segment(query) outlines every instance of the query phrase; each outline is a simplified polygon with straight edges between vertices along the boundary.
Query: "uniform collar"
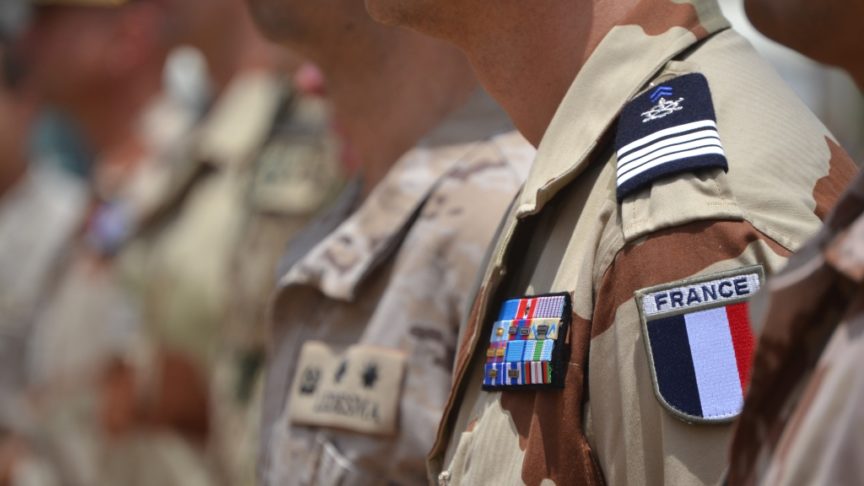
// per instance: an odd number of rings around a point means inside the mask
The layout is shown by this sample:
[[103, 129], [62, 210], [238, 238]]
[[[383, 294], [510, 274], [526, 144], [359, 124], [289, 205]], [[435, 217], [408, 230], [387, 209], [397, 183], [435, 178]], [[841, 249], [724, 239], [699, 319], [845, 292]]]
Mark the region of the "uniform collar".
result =
[[411, 226], [424, 202], [442, 178], [472, 151], [478, 141], [512, 129], [512, 125], [506, 115], [483, 90], [478, 90], [464, 105], [449, 116], [418, 143], [416, 147], [401, 157], [361, 205], [331, 233], [312, 247], [280, 279], [280, 286], [301, 285], [313, 286], [332, 299], [349, 301], [353, 299], [358, 285], [396, 250]]
[[678, 3], [665, 0], [643, 0], [629, 13], [626, 21], [615, 27], [604, 37], [576, 77], [559, 106], [538, 148], [538, 153], [518, 202], [517, 217], [521, 218], [538, 212], [559, 191], [586, 169], [591, 160], [590, 156], [625, 104], [641, 90], [667, 62], [699, 41], [727, 27], [728, 23], [714, 0], [693, 0], [688, 3]]
[[[124, 228], [114, 242], [96, 245], [112, 247], [114, 252], [136, 235], [150, 227], [180, 202], [198, 178], [212, 169], [238, 169], [251, 158], [268, 137], [278, 110], [282, 107], [285, 94], [284, 84], [274, 75], [265, 71], [253, 71], [236, 76], [203, 119], [193, 128], [177, 122], [188, 118], [173, 101], [174, 109], [169, 109], [170, 99], [163, 97], [144, 117], [144, 132], [163, 143], [149, 143], [151, 149], [122, 194], [101, 211], [109, 219], [117, 220]], [[167, 134], [165, 127], [174, 127]]]
[[277, 112], [282, 106], [285, 95], [285, 84], [274, 75], [265, 71], [252, 71], [239, 75], [231, 81], [226, 90], [218, 99], [203, 123], [197, 138], [194, 156], [198, 161], [211, 163], [217, 167], [243, 163], [262, 144], [269, 135]]

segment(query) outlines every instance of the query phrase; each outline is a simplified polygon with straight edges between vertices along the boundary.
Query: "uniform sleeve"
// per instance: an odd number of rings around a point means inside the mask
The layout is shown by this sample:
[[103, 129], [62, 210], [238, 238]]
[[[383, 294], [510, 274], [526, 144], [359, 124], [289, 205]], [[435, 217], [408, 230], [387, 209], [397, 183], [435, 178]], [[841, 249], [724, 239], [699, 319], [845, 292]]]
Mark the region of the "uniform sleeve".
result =
[[864, 479], [864, 467], [860, 460], [864, 452], [864, 375], [860, 371], [864, 361], [864, 316], [861, 312], [862, 296], [859, 288], [857, 301], [853, 307], [853, 316], [838, 327], [826, 348], [818, 365], [810, 378], [775, 450], [764, 478], [767, 484], [861, 484]]
[[[595, 286], [595, 303], [589, 354], [588, 433], [608, 484], [716, 484], [723, 475], [732, 427], [730, 423], [740, 410], [749, 370], [753, 341], [744, 299], [723, 301], [723, 296], [754, 289], [753, 274], [771, 273], [784, 263], [790, 252], [746, 221], [705, 220], [657, 231], [622, 246]], [[647, 309], [660, 310], [655, 320], [644, 318]], [[638, 295], [646, 295], [652, 304], [644, 307]]]

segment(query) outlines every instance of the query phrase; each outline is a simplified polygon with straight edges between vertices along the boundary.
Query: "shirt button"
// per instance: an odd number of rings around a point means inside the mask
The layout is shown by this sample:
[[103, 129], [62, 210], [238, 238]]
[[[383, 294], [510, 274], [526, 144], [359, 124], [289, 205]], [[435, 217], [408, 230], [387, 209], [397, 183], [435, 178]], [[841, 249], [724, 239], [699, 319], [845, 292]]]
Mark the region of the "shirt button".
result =
[[447, 486], [450, 484], [451, 474], [449, 471], [444, 471], [439, 474], [438, 479], [438, 485], [441, 486]]

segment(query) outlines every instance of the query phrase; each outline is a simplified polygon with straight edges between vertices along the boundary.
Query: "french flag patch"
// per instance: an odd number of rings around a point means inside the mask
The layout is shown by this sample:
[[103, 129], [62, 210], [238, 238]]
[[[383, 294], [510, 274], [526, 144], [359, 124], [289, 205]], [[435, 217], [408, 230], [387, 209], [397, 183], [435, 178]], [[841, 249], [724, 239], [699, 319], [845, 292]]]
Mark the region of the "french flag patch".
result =
[[761, 287], [765, 273], [760, 265], [641, 290], [635, 294], [642, 319], [644, 337], [656, 396], [664, 407], [686, 422], [719, 423], [731, 421], [741, 413], [743, 398], [749, 381], [751, 361], [754, 349], [754, 339], [749, 320], [748, 301]]
[[681, 76], [652, 87], [628, 103], [624, 108], [619, 118], [616, 139], [617, 171], [616, 181], [617, 197], [619, 201], [649, 186], [659, 179], [671, 177], [677, 174], [707, 169], [717, 169], [728, 170], [727, 160], [718, 131], [713, 103], [707, 80], [703, 75], [696, 73]]

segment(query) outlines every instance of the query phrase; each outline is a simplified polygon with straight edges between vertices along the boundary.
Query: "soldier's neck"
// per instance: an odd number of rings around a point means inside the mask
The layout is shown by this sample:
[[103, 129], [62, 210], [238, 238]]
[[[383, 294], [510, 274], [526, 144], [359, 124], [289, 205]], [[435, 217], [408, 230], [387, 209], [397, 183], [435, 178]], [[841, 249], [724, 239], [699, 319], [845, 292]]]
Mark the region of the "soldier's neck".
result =
[[140, 147], [140, 128], [141, 118], [151, 104], [162, 91], [161, 66], [154, 66], [149, 69], [143, 69], [136, 73], [135, 78], [126, 82], [116, 83], [116, 87], [103, 89], [100, 97], [82, 97], [81, 103], [71, 109], [73, 117], [80, 123], [81, 129], [88, 143], [99, 160], [113, 158], [111, 154], [128, 153], [130, 146]]
[[511, 2], [506, 4], [509, 8], [496, 9], [494, 16], [483, 20], [481, 25], [474, 29], [465, 29], [465, 35], [450, 39], [465, 51], [476, 71], [478, 78], [487, 90], [506, 110], [521, 133], [535, 146], [539, 144], [558, 107], [577, 74], [601, 40], [627, 13], [639, 0], [603, 1], [569, 0], [537, 3]]
[[465, 102], [477, 85], [467, 60], [454, 48], [442, 45], [435, 41], [423, 40], [435, 44], [420, 46], [395, 42], [384, 52], [379, 55], [338, 62], [318, 61], [327, 81], [327, 95], [332, 104], [334, 121], [343, 137], [347, 140], [359, 164], [364, 180], [364, 195], [369, 193], [386, 174], [399, 157], [416, 145], [423, 136], [437, 126], [446, 116]]
[[212, 45], [206, 47], [202, 52], [207, 62], [215, 96], [223, 92], [237, 75], [251, 71], [277, 71], [281, 66], [281, 53], [277, 47], [264, 40], [247, 17], [244, 9], [237, 13], [237, 24], [224, 29], [225, 35], [221, 35]]

